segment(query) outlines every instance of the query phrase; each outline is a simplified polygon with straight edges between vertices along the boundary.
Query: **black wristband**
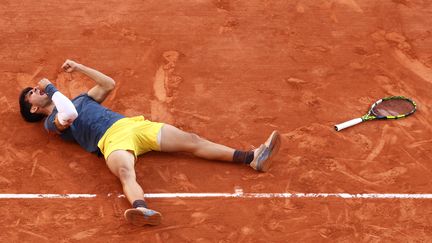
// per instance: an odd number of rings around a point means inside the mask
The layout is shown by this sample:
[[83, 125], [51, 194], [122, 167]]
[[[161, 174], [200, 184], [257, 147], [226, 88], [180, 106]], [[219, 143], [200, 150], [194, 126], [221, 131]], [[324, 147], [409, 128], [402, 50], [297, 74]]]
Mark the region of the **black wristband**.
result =
[[55, 94], [54, 93], [58, 91], [56, 87], [52, 84], [48, 84], [45, 88], [45, 92], [51, 100], [53, 98], [51, 97]]

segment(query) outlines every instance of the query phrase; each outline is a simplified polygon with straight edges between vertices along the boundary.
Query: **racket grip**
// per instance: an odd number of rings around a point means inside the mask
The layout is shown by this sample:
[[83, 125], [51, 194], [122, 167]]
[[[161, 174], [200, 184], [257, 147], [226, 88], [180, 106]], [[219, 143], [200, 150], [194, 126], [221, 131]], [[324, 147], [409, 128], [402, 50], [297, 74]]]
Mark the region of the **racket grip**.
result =
[[353, 126], [362, 122], [363, 121], [362, 118], [357, 118], [346, 122], [335, 125], [335, 130], [338, 131], [342, 130], [343, 129]]

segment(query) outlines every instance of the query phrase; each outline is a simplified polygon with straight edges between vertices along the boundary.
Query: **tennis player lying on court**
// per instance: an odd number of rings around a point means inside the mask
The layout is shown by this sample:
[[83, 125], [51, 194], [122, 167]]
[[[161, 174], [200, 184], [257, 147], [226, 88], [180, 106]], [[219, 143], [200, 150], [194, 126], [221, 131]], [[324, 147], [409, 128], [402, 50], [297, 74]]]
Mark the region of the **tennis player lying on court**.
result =
[[133, 207], [125, 211], [124, 215], [127, 221], [135, 225], [158, 225], [161, 220], [161, 214], [154, 210], [149, 209], [144, 199], [144, 193], [137, 181], [134, 166], [137, 156], [152, 150], [167, 152], [189, 152], [198, 157], [210, 160], [232, 161], [241, 164], [249, 165], [257, 171], [266, 171], [270, 166], [271, 158], [277, 151], [280, 144], [279, 132], [274, 131], [265, 143], [260, 145], [257, 149], [248, 151], [235, 150], [226, 146], [211, 142], [192, 133], [185, 132], [171, 125], [147, 120], [143, 116], [127, 117], [112, 111], [100, 105], [115, 87], [115, 81], [111, 78], [96, 70], [67, 59], [62, 66], [65, 72], [81, 72], [94, 80], [97, 84], [87, 92], [76, 97], [71, 101], [65, 96], [46, 78], [39, 81], [37, 87], [28, 87], [23, 90], [19, 98], [20, 110], [24, 119], [29, 122], [38, 122], [46, 117], [44, 124], [46, 130], [60, 135], [63, 139], [75, 141], [89, 152], [96, 153], [104, 156], [107, 165], [111, 172], [118, 177], [122, 185], [124, 193]]

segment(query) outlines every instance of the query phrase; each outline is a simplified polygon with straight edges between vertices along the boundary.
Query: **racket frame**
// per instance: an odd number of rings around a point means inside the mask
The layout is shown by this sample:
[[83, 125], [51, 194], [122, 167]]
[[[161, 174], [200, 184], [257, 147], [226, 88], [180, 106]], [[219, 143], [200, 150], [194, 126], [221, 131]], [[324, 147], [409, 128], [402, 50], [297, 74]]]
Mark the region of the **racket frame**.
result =
[[[334, 127], [336, 131], [339, 131], [344, 129], [355, 125], [360, 123], [364, 121], [368, 121], [378, 119], [398, 119], [406, 117], [412, 114], [416, 111], [417, 107], [417, 105], [412, 99], [402, 96], [389, 96], [391, 97], [386, 97], [381, 99], [377, 101], [373, 104], [372, 105], [367, 114], [364, 115], [360, 118], [353, 119], [349, 121], [335, 125]], [[409, 112], [405, 114], [394, 116], [379, 116], [375, 114], [374, 115], [373, 109], [379, 104], [384, 101], [389, 100], [393, 100], [391, 99], [406, 100], [409, 102], [413, 105], [413, 109]]]

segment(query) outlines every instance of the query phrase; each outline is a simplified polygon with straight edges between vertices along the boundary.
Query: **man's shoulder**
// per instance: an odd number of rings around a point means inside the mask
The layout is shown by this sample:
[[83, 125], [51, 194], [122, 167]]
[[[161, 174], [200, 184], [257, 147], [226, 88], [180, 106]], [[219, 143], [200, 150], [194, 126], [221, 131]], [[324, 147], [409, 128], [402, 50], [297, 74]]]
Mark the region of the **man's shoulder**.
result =
[[81, 105], [82, 104], [92, 103], [95, 102], [97, 103], [92, 97], [87, 94], [89, 93], [82, 93], [80, 94], [71, 100], [72, 102], [76, 107]]
[[87, 99], [87, 98], [91, 99], [90, 95], [89, 97], [87, 93], [82, 93], [78, 95], [72, 99], [72, 101], [82, 98]]
[[86, 92], [84, 93], [82, 93], [77, 96], [71, 100], [73, 101], [79, 99], [83, 99], [96, 102], [98, 103], [100, 102], [98, 102], [91, 96]]

